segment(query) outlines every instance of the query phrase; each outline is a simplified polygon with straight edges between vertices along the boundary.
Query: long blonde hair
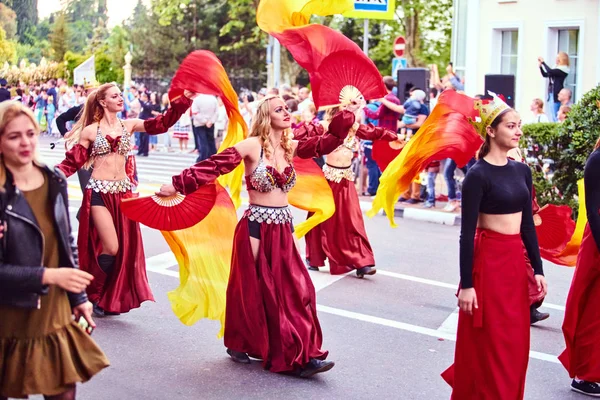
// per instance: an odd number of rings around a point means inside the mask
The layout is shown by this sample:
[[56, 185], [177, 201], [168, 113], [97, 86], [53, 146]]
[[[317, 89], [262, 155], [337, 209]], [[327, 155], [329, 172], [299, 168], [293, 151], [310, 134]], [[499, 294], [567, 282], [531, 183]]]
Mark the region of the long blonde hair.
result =
[[[265, 156], [269, 159], [272, 155], [273, 150], [269, 137], [271, 130], [271, 123], [269, 101], [276, 98], [282, 99], [278, 96], [270, 95], [259, 101], [257, 111], [248, 137], [257, 137], [260, 139], [262, 148]], [[285, 152], [284, 157], [287, 162], [291, 164], [293, 157], [293, 139], [292, 141], [293, 135], [290, 129], [285, 129], [282, 135], [281, 145]]]
[[111, 83], [106, 83], [89, 93], [82, 111], [80, 119], [75, 123], [72, 130], [67, 139], [67, 143], [71, 146], [79, 142], [83, 129], [89, 125], [100, 122], [104, 115], [104, 110], [100, 104], [99, 101], [104, 99], [108, 90], [113, 87], [119, 87], [113, 82]]
[[[19, 101], [5, 101], [0, 104], [0, 138], [4, 135], [7, 125], [16, 118], [23, 115], [27, 117], [31, 122], [33, 124], [36, 135], [39, 135], [40, 131], [39, 125], [32, 111], [22, 103]], [[3, 187], [6, 177], [4, 163], [1, 152], [0, 155], [0, 191], [3, 191]]]

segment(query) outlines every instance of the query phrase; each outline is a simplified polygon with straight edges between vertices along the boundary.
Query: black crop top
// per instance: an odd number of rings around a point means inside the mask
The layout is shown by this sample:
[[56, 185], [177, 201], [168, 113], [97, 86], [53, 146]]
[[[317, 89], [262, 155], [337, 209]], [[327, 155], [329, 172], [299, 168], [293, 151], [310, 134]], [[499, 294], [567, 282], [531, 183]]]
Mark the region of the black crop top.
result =
[[492, 214], [510, 214], [522, 212], [521, 236], [535, 273], [543, 276], [543, 270], [533, 218], [532, 205], [532, 177], [530, 169], [526, 164], [511, 160], [504, 166], [492, 165], [481, 158], [468, 172], [463, 183], [462, 196], [462, 211], [460, 245], [460, 272], [462, 288], [473, 288], [472, 278], [474, 247], [474, 241], [479, 213]]
[[600, 250], [600, 149], [596, 149], [589, 157], [585, 166], [584, 174], [585, 200], [588, 223], [593, 237], [599, 252]]

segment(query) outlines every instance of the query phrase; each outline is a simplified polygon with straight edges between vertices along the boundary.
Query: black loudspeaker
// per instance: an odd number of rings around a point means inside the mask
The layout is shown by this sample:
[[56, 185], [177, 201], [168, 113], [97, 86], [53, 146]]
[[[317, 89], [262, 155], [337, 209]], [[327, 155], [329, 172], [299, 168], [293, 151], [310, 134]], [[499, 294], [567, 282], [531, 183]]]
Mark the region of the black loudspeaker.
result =
[[515, 100], [515, 76], [513, 75], [487, 74], [489, 75], [485, 75], [485, 99], [491, 99], [491, 96], [489, 96], [488, 91], [494, 92], [498, 95], [503, 95], [507, 104], [512, 108], [514, 108]]
[[410, 96], [409, 91], [413, 88], [422, 89], [426, 94], [425, 101], [428, 105], [429, 101], [430, 75], [429, 69], [423, 68], [408, 68], [406, 69], [399, 69], [397, 76], [397, 85], [398, 91], [397, 95], [402, 105]]

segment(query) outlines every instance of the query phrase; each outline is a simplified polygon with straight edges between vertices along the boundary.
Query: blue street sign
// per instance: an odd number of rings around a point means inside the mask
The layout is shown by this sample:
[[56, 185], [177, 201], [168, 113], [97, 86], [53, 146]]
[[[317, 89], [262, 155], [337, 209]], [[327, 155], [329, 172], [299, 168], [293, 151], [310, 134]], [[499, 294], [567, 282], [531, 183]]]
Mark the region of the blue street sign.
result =
[[406, 69], [407, 67], [407, 62], [406, 58], [402, 57], [403, 58], [393, 58], [392, 63], [392, 77], [396, 77], [399, 69]]
[[375, 11], [384, 12], [388, 11], [388, 0], [355, 0], [355, 11]]

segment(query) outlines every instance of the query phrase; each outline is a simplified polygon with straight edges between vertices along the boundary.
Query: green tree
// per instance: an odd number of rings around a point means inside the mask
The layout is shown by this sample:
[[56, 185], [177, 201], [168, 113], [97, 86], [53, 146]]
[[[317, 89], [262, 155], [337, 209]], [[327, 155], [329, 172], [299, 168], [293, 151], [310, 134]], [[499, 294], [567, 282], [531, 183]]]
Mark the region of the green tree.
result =
[[97, 25], [94, 29], [92, 37], [88, 44], [87, 48], [87, 52], [91, 53], [95, 53], [99, 50], [106, 46], [106, 41], [109, 37], [109, 33], [105, 25], [104, 19], [100, 18]]
[[8, 62], [13, 64], [17, 62], [16, 53], [16, 44], [11, 41], [6, 39], [6, 33], [2, 27], [0, 27], [0, 64], [3, 64], [8, 61]]
[[2, 27], [6, 33], [7, 39], [11, 40], [15, 37], [17, 29], [17, 17], [15, 11], [8, 6], [4, 4], [0, 3], [0, 27]]
[[122, 83], [124, 79], [124, 74], [123, 67], [125, 63], [124, 58], [129, 49], [130, 42], [128, 33], [122, 26], [115, 26], [112, 30], [108, 39], [108, 45], [105, 53], [110, 57], [112, 70], [114, 71], [115, 77], [113, 80], [119, 83]]
[[69, 43], [68, 39], [69, 33], [67, 25], [67, 21], [65, 13], [60, 13], [56, 18], [50, 36], [50, 40], [52, 52], [52, 58], [56, 61], [62, 61], [66, 52], [67, 52]]
[[35, 27], [38, 22], [38, 13], [37, 8], [38, 4], [38, 0], [2, 0], [0, 2], [12, 8], [16, 12], [17, 26], [17, 36], [19, 37], [19, 41], [31, 40], [30, 34], [35, 31]]

